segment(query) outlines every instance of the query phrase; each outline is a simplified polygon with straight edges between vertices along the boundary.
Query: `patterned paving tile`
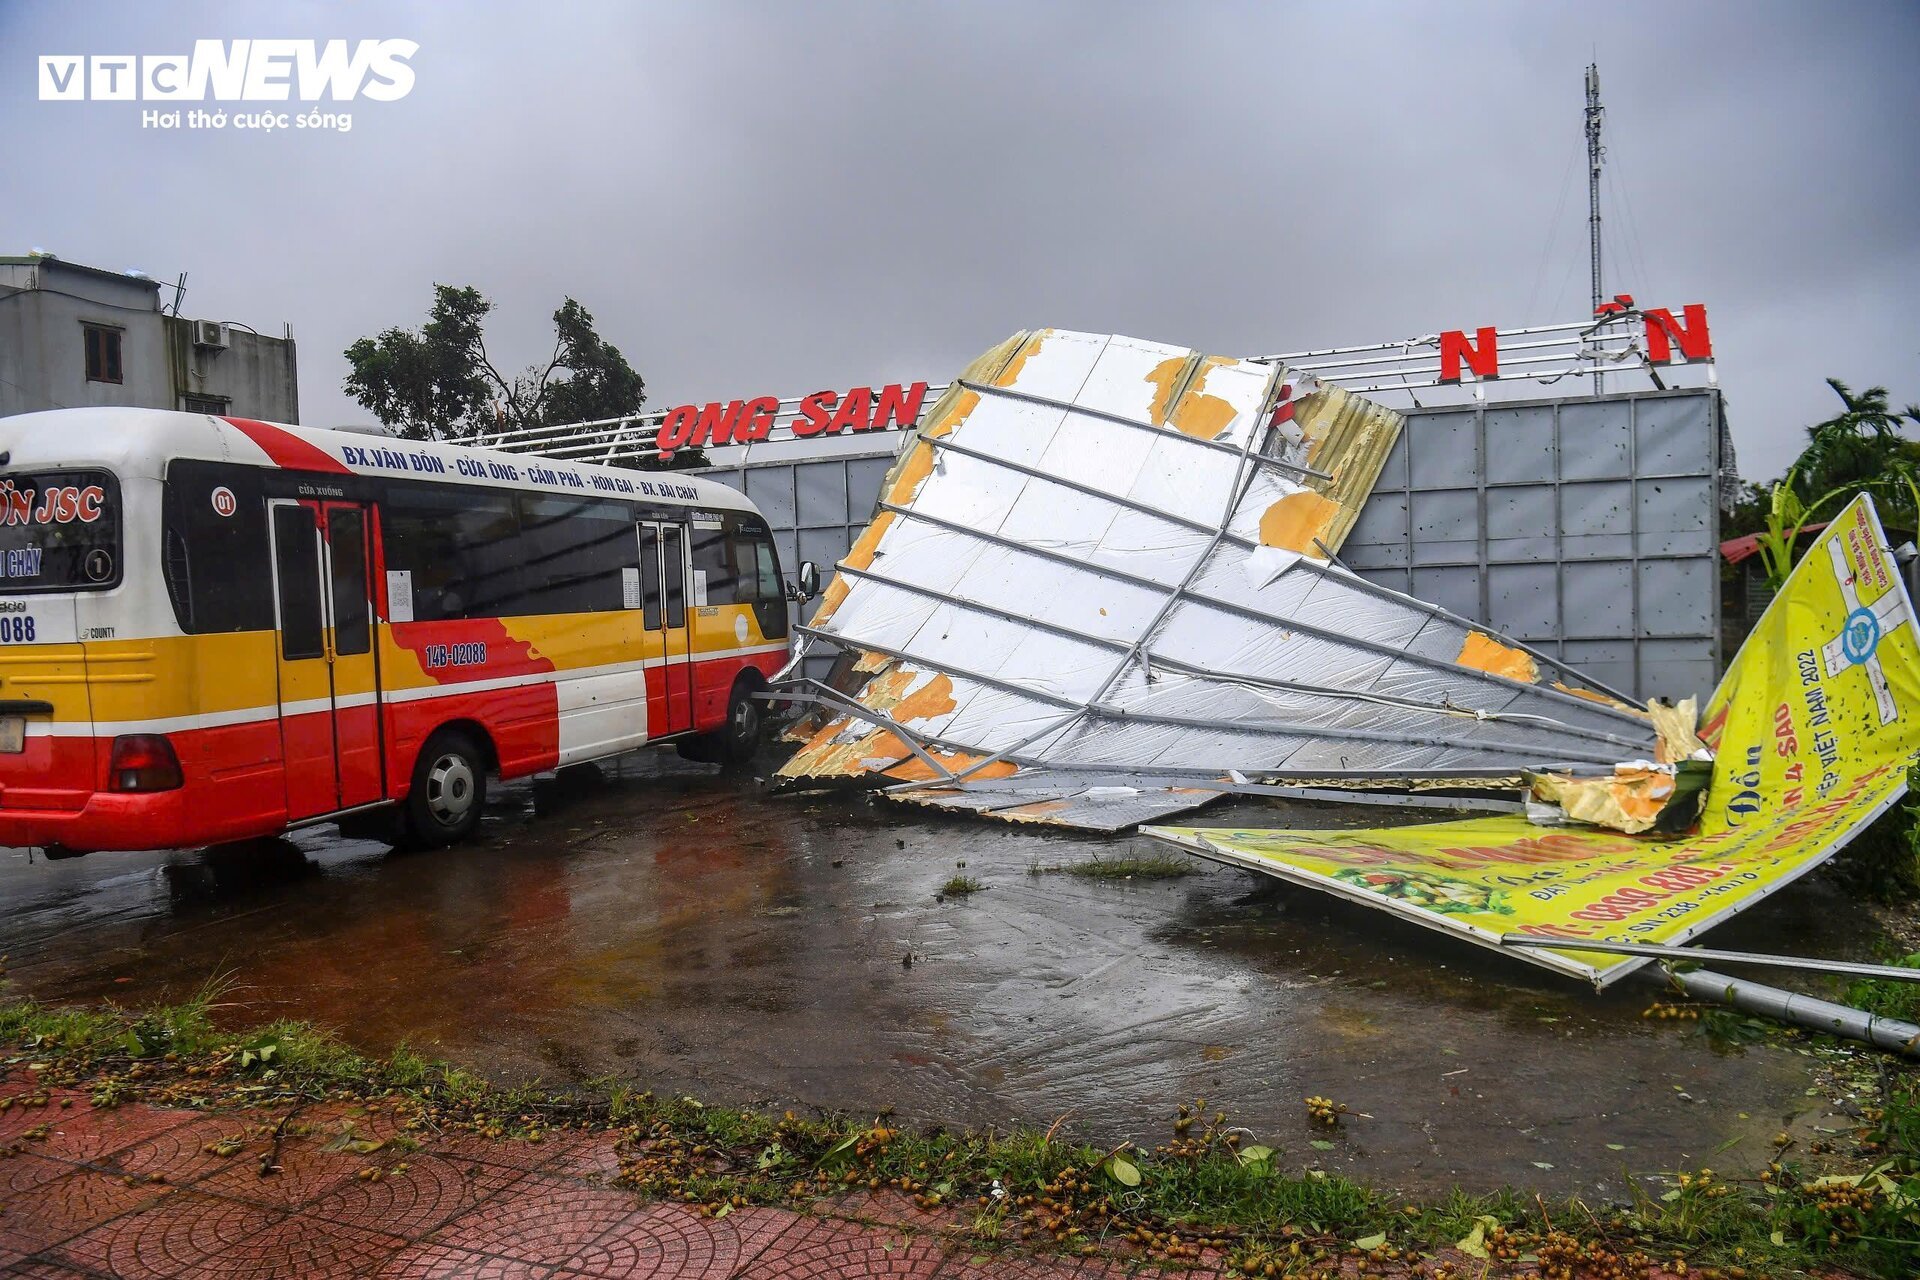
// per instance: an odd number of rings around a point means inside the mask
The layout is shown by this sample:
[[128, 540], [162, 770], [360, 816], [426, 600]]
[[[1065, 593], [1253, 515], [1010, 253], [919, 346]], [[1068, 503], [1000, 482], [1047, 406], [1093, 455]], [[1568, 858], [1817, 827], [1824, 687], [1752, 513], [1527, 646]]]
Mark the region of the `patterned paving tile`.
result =
[[352, 1177], [308, 1206], [305, 1212], [316, 1217], [417, 1239], [502, 1192], [508, 1193], [524, 1175], [515, 1170], [415, 1153], [402, 1156], [386, 1156], [377, 1166], [389, 1170], [394, 1160], [406, 1164], [403, 1172], [389, 1172], [374, 1182]]
[[937, 1273], [946, 1257], [940, 1242], [888, 1229], [877, 1230], [852, 1224], [815, 1219], [800, 1219], [774, 1239], [760, 1256], [735, 1273], [744, 1280], [864, 1280], [881, 1277], [926, 1280]]
[[350, 1151], [327, 1151], [321, 1137], [284, 1139], [279, 1152], [279, 1172], [261, 1176], [261, 1160], [271, 1149], [270, 1143], [259, 1143], [193, 1184], [196, 1190], [245, 1200], [277, 1208], [298, 1209], [324, 1196], [377, 1161]]
[[[3, 1274], [14, 1280], [95, 1280], [89, 1273], [54, 1262], [42, 1260], [14, 1262]], [[4, 1253], [0, 1251], [0, 1266], [8, 1262]]]
[[686, 1206], [662, 1203], [645, 1206], [610, 1229], [566, 1264], [564, 1274], [614, 1278], [644, 1275], [652, 1280], [690, 1280], [709, 1277], [719, 1280], [732, 1275], [742, 1262], [742, 1237], [728, 1222], [732, 1215], [718, 1220], [703, 1218]]
[[431, 1242], [473, 1251], [552, 1265], [569, 1263], [608, 1232], [636, 1214], [636, 1202], [630, 1193], [597, 1190], [569, 1180], [534, 1174], [514, 1184], [513, 1193], [454, 1220], [434, 1233]]
[[553, 1274], [548, 1264], [492, 1256], [471, 1252], [450, 1246], [429, 1243], [409, 1246], [383, 1264], [378, 1273], [382, 1280], [543, 1280]]
[[[265, 1142], [248, 1131], [258, 1126], [246, 1116], [222, 1115], [201, 1115], [93, 1161], [94, 1166], [110, 1172], [139, 1177], [159, 1173], [165, 1182], [177, 1186], [188, 1185], [216, 1171], [250, 1162], [257, 1171], [259, 1154], [266, 1149]], [[240, 1151], [226, 1157], [204, 1150], [210, 1144], [234, 1137], [246, 1137], [246, 1144]]]
[[283, 1218], [283, 1212], [234, 1200], [212, 1197], [184, 1190], [163, 1197], [146, 1209], [116, 1218], [51, 1249], [50, 1258], [124, 1280], [191, 1274], [192, 1266], [213, 1253], [232, 1246]]
[[[46, 1101], [40, 1103], [41, 1091], [29, 1085], [0, 1091], [0, 1099], [9, 1099], [11, 1104], [0, 1110], [0, 1144], [11, 1142], [27, 1130], [42, 1125], [53, 1125], [75, 1109], [89, 1107], [86, 1097], [67, 1090], [56, 1089], [45, 1091]], [[66, 1109], [59, 1106], [63, 1100], [71, 1103]]]
[[47, 1159], [23, 1150], [17, 1154], [7, 1155], [0, 1149], [0, 1203], [55, 1179], [75, 1171], [75, 1166], [67, 1162]]
[[192, 1280], [320, 1280], [330, 1277], [358, 1277], [375, 1275], [407, 1246], [404, 1239], [298, 1214], [282, 1217], [261, 1230], [192, 1264]]
[[[970, 1252], [966, 1244], [960, 1244], [937, 1273], [937, 1280], [1124, 1280], [1133, 1273], [1127, 1264], [1107, 1259], [1086, 1259], [1051, 1257], [1026, 1257], [1008, 1254]], [[1161, 1271], [1152, 1268], [1145, 1274], [1174, 1280], [1183, 1277], [1196, 1277], [1207, 1273]]]
[[471, 1160], [524, 1171], [544, 1170], [565, 1154], [563, 1147], [549, 1140], [534, 1143], [519, 1139], [489, 1139], [478, 1135], [462, 1133], [447, 1133], [439, 1135], [416, 1134], [423, 1149], [432, 1154], [450, 1158]]
[[22, 1254], [34, 1253], [92, 1229], [120, 1215], [154, 1202], [167, 1189], [142, 1186], [128, 1187], [119, 1179], [99, 1172], [84, 1169], [71, 1172], [6, 1199], [4, 1216], [0, 1216], [0, 1245]]
[[620, 1166], [619, 1147], [624, 1135], [617, 1133], [601, 1134], [562, 1134], [551, 1140], [552, 1155], [543, 1167], [546, 1172], [559, 1176], [576, 1177], [600, 1183], [608, 1183], [618, 1174]]
[[190, 1121], [196, 1113], [138, 1107], [111, 1110], [95, 1109], [83, 1101], [67, 1109], [49, 1107], [42, 1113], [50, 1131], [43, 1140], [29, 1143], [27, 1149], [40, 1156], [93, 1163]]

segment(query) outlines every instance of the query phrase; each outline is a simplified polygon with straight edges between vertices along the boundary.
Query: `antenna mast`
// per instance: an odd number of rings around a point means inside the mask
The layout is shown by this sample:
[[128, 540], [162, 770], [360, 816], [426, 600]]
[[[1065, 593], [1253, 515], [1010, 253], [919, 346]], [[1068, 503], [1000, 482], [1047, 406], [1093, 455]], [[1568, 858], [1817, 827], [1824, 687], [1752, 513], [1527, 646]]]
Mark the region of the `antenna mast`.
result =
[[[1604, 110], [1601, 104], [1597, 64], [1590, 64], [1585, 73], [1586, 108], [1585, 119], [1589, 169], [1591, 293], [1595, 316], [1603, 300], [1600, 194], [1600, 175], [1605, 152], [1601, 139]], [[1596, 370], [1594, 377], [1594, 392], [1598, 395], [1602, 389], [1602, 374]]]

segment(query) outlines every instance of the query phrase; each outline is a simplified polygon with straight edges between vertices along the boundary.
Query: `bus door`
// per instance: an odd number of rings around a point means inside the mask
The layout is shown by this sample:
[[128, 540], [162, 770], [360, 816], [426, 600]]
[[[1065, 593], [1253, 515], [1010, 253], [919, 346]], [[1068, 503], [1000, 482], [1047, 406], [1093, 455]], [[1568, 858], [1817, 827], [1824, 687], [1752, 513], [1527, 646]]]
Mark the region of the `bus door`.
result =
[[648, 736], [653, 739], [694, 728], [689, 611], [687, 598], [688, 548], [685, 527], [673, 523], [643, 522], [639, 523], [644, 619], [647, 628], [661, 630], [664, 646], [659, 698], [653, 697], [650, 684]]
[[371, 564], [368, 508], [350, 503], [275, 500], [270, 505], [277, 622], [279, 692], [289, 821], [379, 801], [385, 794], [379, 722], [377, 667], [372, 645]]

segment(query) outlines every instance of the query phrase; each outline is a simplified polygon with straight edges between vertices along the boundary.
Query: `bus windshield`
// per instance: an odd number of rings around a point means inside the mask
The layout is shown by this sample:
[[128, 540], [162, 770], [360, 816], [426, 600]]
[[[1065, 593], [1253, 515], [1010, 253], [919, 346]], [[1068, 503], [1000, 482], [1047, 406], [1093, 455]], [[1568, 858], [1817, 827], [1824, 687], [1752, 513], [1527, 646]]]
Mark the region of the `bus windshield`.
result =
[[118, 490], [111, 476], [104, 471], [76, 470], [0, 475], [0, 593], [105, 589], [120, 579]]

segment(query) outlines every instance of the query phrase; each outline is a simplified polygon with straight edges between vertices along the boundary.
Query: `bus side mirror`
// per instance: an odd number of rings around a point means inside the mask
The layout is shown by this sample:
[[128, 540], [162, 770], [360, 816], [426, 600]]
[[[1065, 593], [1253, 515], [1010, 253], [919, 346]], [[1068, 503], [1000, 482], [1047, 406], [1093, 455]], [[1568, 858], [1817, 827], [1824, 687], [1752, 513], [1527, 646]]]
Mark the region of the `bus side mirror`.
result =
[[801, 562], [798, 572], [798, 585], [799, 597], [802, 602], [813, 600], [819, 593], [820, 587], [818, 566], [812, 560]]

